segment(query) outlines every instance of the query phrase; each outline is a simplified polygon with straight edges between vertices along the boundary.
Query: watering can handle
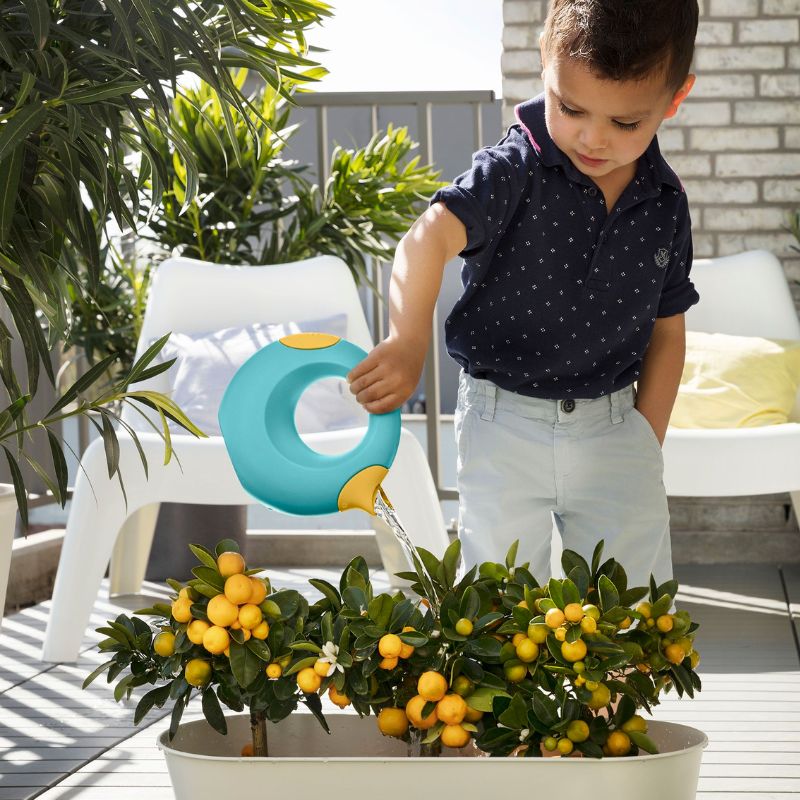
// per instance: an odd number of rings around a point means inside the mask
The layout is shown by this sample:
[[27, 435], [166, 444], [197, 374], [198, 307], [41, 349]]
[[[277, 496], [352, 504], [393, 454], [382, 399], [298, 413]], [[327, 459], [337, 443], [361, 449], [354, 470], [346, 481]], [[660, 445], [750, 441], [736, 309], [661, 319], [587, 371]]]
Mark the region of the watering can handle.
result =
[[226, 389], [218, 415], [221, 431], [235, 471], [243, 487], [258, 500], [279, 511], [300, 515], [314, 515], [359, 508], [373, 515], [376, 495], [397, 451], [401, 428], [400, 411], [370, 415], [366, 434], [356, 447], [345, 453], [330, 455], [313, 450], [301, 439], [294, 422], [295, 408], [302, 394], [311, 383], [326, 377], [345, 377], [368, 353], [338, 336], [321, 333], [301, 333], [287, 336], [262, 348], [240, 367]]

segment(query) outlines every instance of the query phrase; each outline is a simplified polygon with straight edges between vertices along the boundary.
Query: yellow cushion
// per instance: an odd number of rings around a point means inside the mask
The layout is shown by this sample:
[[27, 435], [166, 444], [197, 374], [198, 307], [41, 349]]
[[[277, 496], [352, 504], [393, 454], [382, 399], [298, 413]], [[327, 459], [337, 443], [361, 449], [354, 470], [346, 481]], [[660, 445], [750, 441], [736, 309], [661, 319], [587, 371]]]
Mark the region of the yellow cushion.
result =
[[686, 358], [680, 386], [669, 424], [681, 428], [722, 428], [753, 427], [785, 423], [794, 405], [800, 381], [800, 341], [686, 331]]

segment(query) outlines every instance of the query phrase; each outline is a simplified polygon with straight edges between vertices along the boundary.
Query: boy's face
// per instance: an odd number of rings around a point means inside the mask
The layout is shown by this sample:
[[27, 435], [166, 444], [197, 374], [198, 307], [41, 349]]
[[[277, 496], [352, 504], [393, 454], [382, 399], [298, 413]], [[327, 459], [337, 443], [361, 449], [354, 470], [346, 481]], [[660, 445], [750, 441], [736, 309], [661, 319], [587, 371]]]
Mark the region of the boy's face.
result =
[[597, 181], [618, 178], [628, 180], [635, 174], [635, 163], [647, 148], [673, 102], [674, 94], [665, 84], [661, 73], [639, 81], [600, 80], [581, 61], [563, 56], [547, 59], [543, 70], [546, 123], [551, 137], [579, 171]]

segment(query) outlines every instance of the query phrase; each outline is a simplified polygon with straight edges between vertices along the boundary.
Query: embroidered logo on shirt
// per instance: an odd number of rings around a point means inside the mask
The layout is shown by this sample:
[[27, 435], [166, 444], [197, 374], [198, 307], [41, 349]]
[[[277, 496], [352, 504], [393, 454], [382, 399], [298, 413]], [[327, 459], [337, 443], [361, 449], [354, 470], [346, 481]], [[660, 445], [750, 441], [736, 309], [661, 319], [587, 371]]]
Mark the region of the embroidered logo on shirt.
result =
[[657, 266], [658, 267], [664, 269], [668, 264], [670, 259], [669, 252], [667, 248], [660, 248], [654, 255], [654, 260]]

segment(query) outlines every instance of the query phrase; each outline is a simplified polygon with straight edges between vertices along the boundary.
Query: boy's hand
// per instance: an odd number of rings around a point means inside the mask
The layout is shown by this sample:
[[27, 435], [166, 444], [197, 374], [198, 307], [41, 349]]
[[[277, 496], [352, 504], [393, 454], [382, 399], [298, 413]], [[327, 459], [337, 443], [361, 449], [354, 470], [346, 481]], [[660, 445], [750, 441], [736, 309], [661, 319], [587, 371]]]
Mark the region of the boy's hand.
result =
[[379, 414], [393, 411], [400, 407], [412, 394], [416, 388], [423, 368], [425, 355], [424, 348], [420, 354], [419, 347], [404, 346], [396, 339], [389, 337], [374, 348], [365, 359], [355, 366], [347, 376], [351, 391], [367, 412]]

